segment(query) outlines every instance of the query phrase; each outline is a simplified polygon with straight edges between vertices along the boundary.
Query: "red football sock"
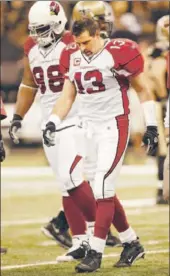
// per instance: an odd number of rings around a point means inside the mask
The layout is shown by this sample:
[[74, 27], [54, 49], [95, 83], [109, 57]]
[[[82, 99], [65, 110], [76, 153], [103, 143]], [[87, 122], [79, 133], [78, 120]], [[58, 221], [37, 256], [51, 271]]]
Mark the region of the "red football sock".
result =
[[112, 222], [114, 226], [119, 233], [126, 231], [129, 227], [129, 226], [126, 215], [124, 209], [117, 196], [114, 197], [115, 208], [115, 212]]
[[71, 197], [64, 197], [62, 198], [63, 202], [63, 205], [66, 217], [71, 230], [73, 236], [78, 235], [84, 235], [86, 232], [86, 224], [85, 219], [81, 211], [74, 202]]
[[81, 185], [74, 189], [68, 192], [74, 202], [78, 207], [81, 211], [85, 218], [87, 222], [91, 222], [95, 221], [96, 211], [96, 202], [91, 188], [88, 182], [84, 181]]
[[102, 239], [106, 239], [111, 224], [113, 219], [115, 206], [114, 202], [114, 198], [106, 198], [108, 199], [103, 199], [97, 200], [97, 206], [96, 219], [94, 232], [94, 236]]

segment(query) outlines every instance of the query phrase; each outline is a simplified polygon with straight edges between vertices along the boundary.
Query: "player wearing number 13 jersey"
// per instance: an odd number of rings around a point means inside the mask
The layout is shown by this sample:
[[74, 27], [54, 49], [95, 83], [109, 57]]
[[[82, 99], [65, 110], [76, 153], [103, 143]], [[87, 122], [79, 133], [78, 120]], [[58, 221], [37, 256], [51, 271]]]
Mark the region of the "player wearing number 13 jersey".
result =
[[61, 68], [66, 72], [65, 77], [68, 78], [75, 83], [76, 88], [79, 94], [80, 103], [79, 110], [79, 117], [85, 117], [89, 120], [100, 122], [106, 121], [120, 115], [129, 115], [129, 104], [127, 92], [129, 85], [128, 77], [135, 77], [143, 71], [143, 59], [136, 44], [129, 40], [122, 39], [109, 41], [109, 39], [105, 41], [103, 46], [99, 52], [92, 56], [90, 51], [86, 50], [82, 53], [77, 47], [75, 43], [68, 46], [61, 56]]
[[[62, 94], [55, 106], [44, 131], [44, 142], [54, 146], [54, 133], [60, 126], [61, 122], [67, 115], [73, 104], [76, 96], [78, 93], [80, 103], [78, 107], [78, 113], [80, 122], [75, 133], [76, 144], [81, 156], [85, 157], [89, 154], [88, 150], [92, 145], [96, 149], [97, 155], [95, 177], [93, 190], [97, 201], [97, 207], [94, 234], [89, 240], [89, 246], [87, 255], [83, 260], [76, 268], [76, 272], [92, 272], [97, 270], [101, 264], [102, 255], [104, 251], [106, 237], [110, 226], [115, 214], [115, 185], [120, 171], [128, 141], [129, 135], [129, 111], [127, 91], [131, 83], [139, 93], [140, 99], [143, 103], [144, 112], [147, 126], [147, 130], [144, 136], [144, 142], [148, 147], [148, 151], [156, 147], [157, 143], [157, 126], [154, 105], [145, 86], [142, 73], [144, 64], [143, 59], [137, 45], [131, 41], [127, 40], [103, 40], [100, 36], [100, 32], [99, 27], [96, 21], [91, 19], [83, 19], [85, 20], [76, 21], [73, 25], [72, 31], [75, 36], [76, 44], [72, 44], [66, 47], [63, 52], [60, 60], [61, 70], [65, 75], [65, 81]], [[116, 266], [130, 266], [134, 261], [144, 255], [144, 251], [138, 240], [134, 240], [133, 243], [126, 243], [120, 259]], [[86, 205], [81, 209], [85, 214]], [[80, 169], [77, 165], [74, 170]], [[80, 183], [79, 188], [84, 186]], [[135, 242], [135, 253], [133, 245]], [[86, 201], [85, 197], [81, 199]]]

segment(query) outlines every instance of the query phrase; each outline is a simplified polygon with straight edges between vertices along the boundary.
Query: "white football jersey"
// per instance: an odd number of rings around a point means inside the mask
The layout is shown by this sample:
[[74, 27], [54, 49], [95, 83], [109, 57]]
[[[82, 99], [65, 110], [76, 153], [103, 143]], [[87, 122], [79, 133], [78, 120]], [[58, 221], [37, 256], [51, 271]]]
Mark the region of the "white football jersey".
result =
[[125, 115], [129, 114], [129, 102], [127, 92], [129, 88], [129, 76], [136, 76], [143, 71], [144, 62], [137, 44], [130, 40], [122, 39], [115, 39], [113, 40], [106, 40], [103, 48], [96, 54], [89, 58], [82, 53], [76, 45], [75, 43], [68, 45], [63, 52], [60, 59], [61, 72], [74, 83], [79, 94], [79, 109], [78, 113], [80, 117], [84, 117], [91, 121], [102, 122], [113, 118], [120, 115]]
[[[54, 106], [62, 91], [63, 86], [64, 82], [64, 77], [62, 73], [61, 75], [59, 64], [60, 57], [61, 53], [67, 44], [73, 42], [73, 38], [70, 32], [66, 32], [64, 36], [59, 39], [56, 43], [46, 49], [45, 48], [41, 48], [33, 41], [31, 37], [28, 38], [24, 46], [25, 53], [28, 57], [30, 66], [35, 82], [37, 85], [40, 98], [40, 103], [42, 108], [42, 112], [44, 123], [46, 123], [51, 113]], [[77, 112], [77, 104], [76, 101], [66, 119], [74, 116]]]

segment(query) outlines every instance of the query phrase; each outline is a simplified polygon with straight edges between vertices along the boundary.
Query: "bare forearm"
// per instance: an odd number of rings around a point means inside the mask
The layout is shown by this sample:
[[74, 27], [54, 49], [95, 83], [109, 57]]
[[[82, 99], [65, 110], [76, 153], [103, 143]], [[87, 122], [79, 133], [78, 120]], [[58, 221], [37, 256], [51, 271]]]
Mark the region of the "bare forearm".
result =
[[72, 105], [74, 101], [73, 99], [67, 98], [62, 95], [58, 100], [53, 109], [52, 115], [53, 114], [57, 115], [62, 121], [65, 118], [71, 109]]
[[148, 101], [154, 100], [154, 96], [150, 87], [150, 85], [147, 77], [145, 73], [141, 73], [140, 75], [136, 77], [131, 79], [131, 84], [133, 88], [134, 88], [138, 95], [139, 99], [141, 103]]
[[148, 101], [153, 101], [154, 99], [153, 94], [152, 96], [152, 92], [151, 94], [147, 86], [144, 87], [140, 89], [142, 90], [138, 91], [138, 96], [141, 103]]
[[19, 90], [18, 94], [17, 99], [15, 110], [15, 114], [19, 114], [23, 119], [25, 115], [28, 111], [32, 105], [34, 101], [36, 93], [36, 89], [27, 88], [25, 87], [21, 87]]
[[54, 115], [61, 121], [66, 117], [70, 110], [74, 101], [75, 101], [76, 96], [76, 92], [74, 84], [69, 80], [65, 80], [65, 81], [62, 93], [60, 97], [57, 101], [53, 109], [52, 115], [54, 119]]

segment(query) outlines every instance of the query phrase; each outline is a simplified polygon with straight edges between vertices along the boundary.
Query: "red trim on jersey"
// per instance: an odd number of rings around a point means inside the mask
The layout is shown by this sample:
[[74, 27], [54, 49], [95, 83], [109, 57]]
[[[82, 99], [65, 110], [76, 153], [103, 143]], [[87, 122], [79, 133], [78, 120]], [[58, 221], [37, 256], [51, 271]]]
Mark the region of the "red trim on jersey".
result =
[[129, 82], [126, 78], [119, 76], [115, 76], [115, 77], [119, 84], [122, 95], [122, 103], [124, 111], [124, 115], [128, 115], [130, 113], [129, 104], [128, 93], [127, 95], [129, 87]]
[[78, 45], [77, 47], [76, 43], [71, 43], [67, 45], [63, 50], [60, 57], [60, 70], [63, 75], [66, 75], [64, 74], [68, 73], [70, 65], [70, 58], [71, 54], [77, 51], [78, 49], [79, 51]]
[[105, 49], [112, 55], [113, 61], [113, 67], [117, 72], [119, 75], [118, 71], [120, 70], [120, 76], [121, 74], [121, 70], [126, 70], [129, 74], [128, 78], [131, 76], [136, 76], [142, 72], [144, 68], [144, 61], [143, 57], [140, 52], [138, 44], [133, 41], [126, 39], [113, 39], [107, 44]]
[[2, 99], [1, 100], [0, 113], [0, 119], [2, 120], [6, 118], [7, 116], [4, 106]]
[[70, 31], [66, 31], [63, 36], [61, 40], [61, 41], [67, 45], [74, 42], [74, 38]]
[[75, 185], [72, 178], [71, 174], [72, 174], [75, 168], [82, 158], [81, 156], [77, 155], [76, 156], [70, 168], [70, 171], [69, 172], [71, 180], [74, 186], [75, 186]]
[[32, 38], [30, 37], [28, 37], [24, 45], [24, 52], [27, 57], [30, 51], [36, 44]]
[[127, 145], [129, 129], [129, 121], [128, 116], [121, 115], [116, 117], [118, 133], [118, 139], [117, 150], [116, 155], [111, 167], [107, 173], [105, 175], [103, 181], [103, 199], [104, 197], [104, 189], [105, 183], [104, 183], [106, 178], [111, 174], [116, 167], [125, 151]]

